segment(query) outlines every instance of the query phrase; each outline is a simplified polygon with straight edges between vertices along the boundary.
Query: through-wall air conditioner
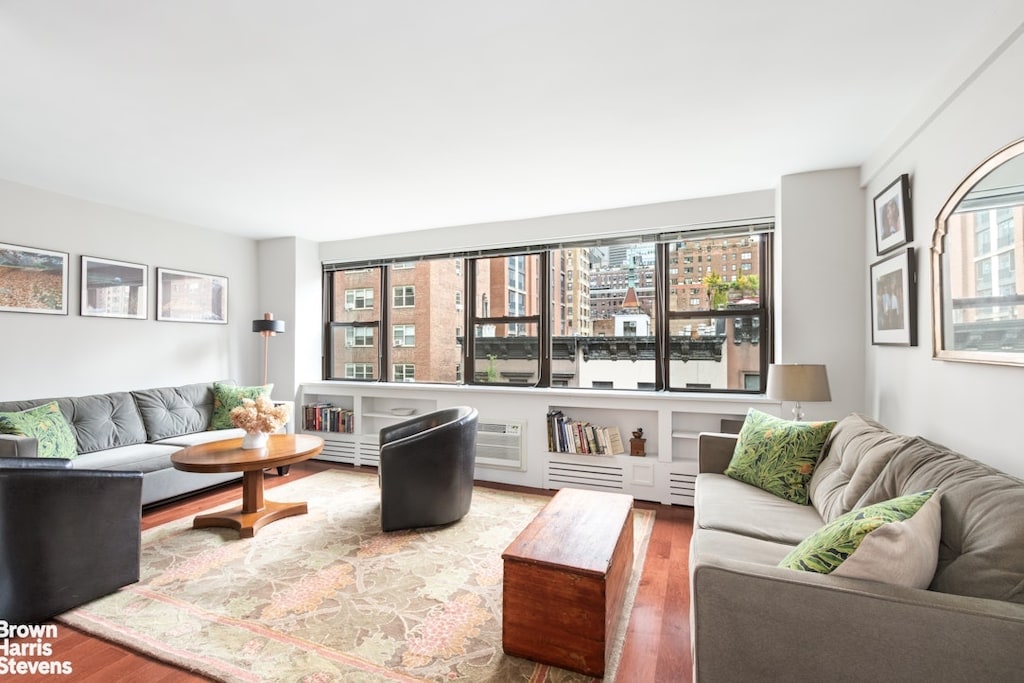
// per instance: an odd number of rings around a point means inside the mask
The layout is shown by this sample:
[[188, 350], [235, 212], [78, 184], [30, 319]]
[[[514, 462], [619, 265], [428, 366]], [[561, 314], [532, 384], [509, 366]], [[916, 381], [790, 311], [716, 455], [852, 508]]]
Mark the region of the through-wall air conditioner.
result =
[[481, 467], [525, 471], [526, 467], [524, 456], [524, 422], [502, 421], [498, 422], [480, 418], [478, 422], [476, 465]]

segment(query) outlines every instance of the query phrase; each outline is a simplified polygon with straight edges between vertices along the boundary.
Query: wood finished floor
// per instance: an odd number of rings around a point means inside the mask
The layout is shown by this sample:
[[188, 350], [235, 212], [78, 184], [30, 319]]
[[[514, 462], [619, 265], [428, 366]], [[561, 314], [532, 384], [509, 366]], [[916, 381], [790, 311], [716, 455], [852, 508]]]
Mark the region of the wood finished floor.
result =
[[[656, 517], [640, 583], [629, 623], [617, 680], [623, 683], [667, 682], [686, 683], [691, 680], [688, 568], [688, 551], [692, 529], [693, 515], [691, 508], [660, 505], [637, 501], [636, 507], [656, 510]], [[73, 675], [62, 679], [83, 683], [137, 682], [142, 683], [196, 683], [208, 680], [57, 623], [58, 637], [52, 641], [53, 659], [72, 662]], [[142, 525], [143, 530], [180, 518], [191, 516], [209, 507], [238, 500], [240, 493], [239, 485], [229, 485], [204, 494], [148, 510], [143, 514]], [[328, 469], [347, 467], [326, 462], [310, 461], [292, 466], [290, 475], [283, 477], [267, 474], [266, 489]], [[482, 484], [499, 488], [551, 494], [555, 492], [492, 484]], [[27, 676], [16, 676], [19, 681], [53, 681], [53, 676]]]

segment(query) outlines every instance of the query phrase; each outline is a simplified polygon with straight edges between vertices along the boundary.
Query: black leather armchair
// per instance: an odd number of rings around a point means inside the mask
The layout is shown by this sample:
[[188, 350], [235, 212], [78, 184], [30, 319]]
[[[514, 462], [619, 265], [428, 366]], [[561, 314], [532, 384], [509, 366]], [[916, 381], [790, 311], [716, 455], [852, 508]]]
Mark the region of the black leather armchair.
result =
[[384, 531], [441, 525], [459, 520], [468, 512], [471, 503], [475, 462], [478, 413], [476, 409], [464, 406], [445, 409], [412, 418], [380, 430], [380, 450], [381, 526]]
[[68, 610], [108, 594], [139, 579], [142, 473], [71, 469], [69, 460], [30, 458], [0, 458], [0, 618], [11, 623], [39, 623]]

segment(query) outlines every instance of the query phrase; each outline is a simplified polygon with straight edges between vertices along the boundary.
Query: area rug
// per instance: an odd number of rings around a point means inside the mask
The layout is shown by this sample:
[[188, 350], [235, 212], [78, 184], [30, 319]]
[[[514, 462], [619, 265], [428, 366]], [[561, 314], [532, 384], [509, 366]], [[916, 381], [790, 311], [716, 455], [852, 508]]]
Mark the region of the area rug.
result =
[[[218, 681], [300, 681], [310, 683], [341, 681], [588, 681], [592, 678], [503, 654], [501, 638], [502, 552], [547, 501], [548, 497], [476, 487], [470, 513], [458, 523], [439, 528], [383, 533], [379, 526], [379, 491], [375, 474], [334, 470], [316, 474], [269, 490], [266, 497], [279, 502], [307, 500], [310, 513], [273, 522], [248, 540], [227, 529], [191, 529], [191, 517], [143, 532], [140, 582], [61, 616], [60, 622]], [[613, 680], [654, 519], [653, 511], [635, 510], [635, 562], [606, 680]]]

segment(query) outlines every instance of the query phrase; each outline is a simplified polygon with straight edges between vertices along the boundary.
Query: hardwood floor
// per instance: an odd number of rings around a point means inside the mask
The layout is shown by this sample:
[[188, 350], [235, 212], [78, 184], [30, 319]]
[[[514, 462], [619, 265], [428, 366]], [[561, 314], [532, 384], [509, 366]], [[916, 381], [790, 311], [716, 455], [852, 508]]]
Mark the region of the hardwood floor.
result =
[[[688, 565], [688, 552], [694, 515], [691, 508], [660, 505], [637, 501], [636, 507], [656, 510], [656, 517], [640, 583], [629, 623], [617, 680], [626, 683], [668, 682], [687, 683], [691, 678]], [[57, 623], [58, 637], [51, 640], [53, 660], [71, 662], [73, 675], [61, 678], [79, 683], [108, 683], [112, 681], [148, 683], [193, 683], [207, 680]], [[240, 488], [235, 484], [146, 511], [142, 520], [143, 530], [180, 518], [191, 516], [212, 506], [232, 502], [240, 497]], [[289, 476], [279, 477], [269, 473], [266, 479], [267, 489], [328, 469], [347, 467], [317, 460], [292, 465]], [[52, 681], [54, 676], [18, 675], [18, 681]], [[491, 487], [550, 494], [555, 492], [484, 483]]]

